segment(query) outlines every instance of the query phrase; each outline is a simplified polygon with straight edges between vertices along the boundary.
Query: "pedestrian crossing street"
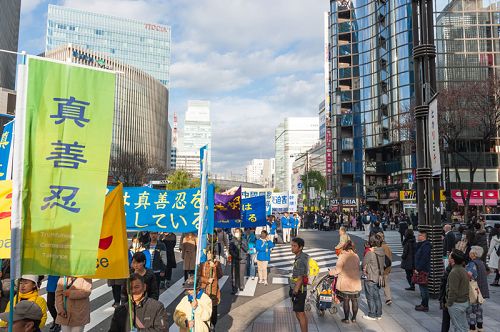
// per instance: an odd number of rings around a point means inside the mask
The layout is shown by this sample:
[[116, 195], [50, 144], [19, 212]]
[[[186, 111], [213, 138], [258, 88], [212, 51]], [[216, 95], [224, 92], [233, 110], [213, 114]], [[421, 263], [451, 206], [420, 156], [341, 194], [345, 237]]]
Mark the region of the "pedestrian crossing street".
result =
[[[292, 272], [295, 255], [291, 251], [290, 244], [282, 244], [276, 246], [271, 253], [271, 260], [268, 266], [282, 271], [282, 273], [287, 274]], [[312, 258], [316, 260], [320, 268], [320, 273], [327, 272], [330, 268], [334, 267], [337, 261], [337, 257], [334, 251], [329, 249], [317, 248], [310, 248], [306, 247], [303, 251], [309, 255]]]
[[[399, 232], [395, 231], [385, 231], [384, 234], [385, 242], [388, 244], [392, 251], [394, 255], [396, 255], [401, 256], [403, 252], [403, 248], [402, 246]], [[352, 235], [365, 239], [365, 232], [363, 231], [348, 231], [347, 233], [352, 236]]]

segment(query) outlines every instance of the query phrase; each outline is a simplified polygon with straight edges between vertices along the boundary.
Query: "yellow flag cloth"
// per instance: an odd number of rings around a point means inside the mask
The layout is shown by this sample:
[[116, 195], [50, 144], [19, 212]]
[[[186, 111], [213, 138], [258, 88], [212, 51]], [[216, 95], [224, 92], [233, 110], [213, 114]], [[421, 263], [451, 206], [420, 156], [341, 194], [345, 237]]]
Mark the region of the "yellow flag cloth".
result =
[[10, 252], [11, 244], [11, 216], [12, 194], [12, 180], [5, 180], [0, 182], [0, 259], [10, 259], [11, 251]]

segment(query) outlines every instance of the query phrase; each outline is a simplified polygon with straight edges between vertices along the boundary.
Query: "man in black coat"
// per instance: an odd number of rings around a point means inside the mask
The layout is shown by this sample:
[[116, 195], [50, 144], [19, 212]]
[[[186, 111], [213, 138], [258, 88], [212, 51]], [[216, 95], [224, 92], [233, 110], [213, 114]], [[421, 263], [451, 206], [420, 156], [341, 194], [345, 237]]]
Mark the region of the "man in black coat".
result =
[[175, 253], [174, 249], [177, 243], [177, 237], [175, 233], [164, 233], [161, 239], [164, 244], [166, 248], [166, 253], [167, 261], [165, 271], [164, 284], [165, 288], [169, 288], [172, 276], [172, 270], [177, 267]]
[[443, 228], [444, 233], [445, 233], [443, 241], [443, 257], [448, 257], [451, 252], [454, 248], [457, 241], [456, 240], [455, 234], [453, 233], [452, 228], [450, 224], [446, 224]]
[[399, 227], [398, 232], [400, 233], [401, 243], [403, 243], [404, 237], [408, 228], [408, 224], [405, 217], [402, 217], [399, 223]]

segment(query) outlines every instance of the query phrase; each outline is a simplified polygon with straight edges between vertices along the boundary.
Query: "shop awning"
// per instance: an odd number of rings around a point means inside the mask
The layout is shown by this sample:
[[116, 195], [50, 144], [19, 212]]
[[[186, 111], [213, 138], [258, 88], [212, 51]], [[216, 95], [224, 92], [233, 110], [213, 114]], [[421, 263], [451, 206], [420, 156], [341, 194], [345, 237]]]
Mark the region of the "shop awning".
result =
[[[478, 206], [484, 205], [483, 204], [483, 199], [481, 198], [470, 198], [469, 205]], [[485, 205], [492, 206], [496, 206], [497, 204], [498, 203], [496, 199], [490, 199], [486, 198], [485, 200], [484, 198]], [[464, 205], [463, 202], [464, 201], [460, 198], [453, 197], [453, 200], [460, 205]]]
[[390, 198], [388, 199], [380, 199], [379, 202], [381, 205], [386, 205], [390, 203], [391, 202], [397, 200], [394, 198]]

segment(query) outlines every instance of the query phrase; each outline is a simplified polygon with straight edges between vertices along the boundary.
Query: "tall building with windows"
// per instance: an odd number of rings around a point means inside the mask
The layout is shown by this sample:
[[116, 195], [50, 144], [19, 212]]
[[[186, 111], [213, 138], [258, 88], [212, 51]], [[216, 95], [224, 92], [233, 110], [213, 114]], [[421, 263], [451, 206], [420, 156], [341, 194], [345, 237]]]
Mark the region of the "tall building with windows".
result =
[[184, 126], [182, 140], [182, 145], [179, 141], [178, 145], [176, 159], [176, 169], [185, 169], [193, 173], [199, 172], [199, 149], [208, 144], [208, 170], [210, 173], [211, 167], [211, 156], [212, 134], [210, 115], [210, 102], [202, 100], [188, 100], [188, 107], [185, 116]]
[[411, 0], [388, 1], [384, 0], [370, 0], [352, 1], [343, 1], [330, 1], [329, 29], [330, 87], [330, 104], [333, 138], [333, 159], [334, 181], [333, 192], [336, 199], [352, 198], [365, 199], [374, 203], [407, 185], [407, 174], [411, 173], [412, 160], [411, 151], [405, 148], [404, 139], [401, 135], [401, 124], [408, 115], [414, 88], [412, 53]]
[[292, 170], [293, 163], [300, 155], [305, 153], [309, 149], [319, 140], [319, 117], [290, 117], [285, 119], [275, 130], [275, 188], [281, 191], [292, 191]]
[[[0, 49], [8, 51], [17, 52], [18, 48], [19, 22], [20, 16], [20, 10], [21, 0], [2, 0], [0, 3]], [[15, 91], [16, 63], [17, 57], [15, 54], [11, 54], [0, 51], [0, 114], [14, 114], [15, 106]], [[0, 120], [0, 126], [4, 125], [6, 121]]]
[[[436, 62], [437, 70], [437, 89], [442, 92], [446, 89], [464, 89], [470, 84], [481, 82], [488, 82], [490, 78], [494, 77], [498, 78], [500, 74], [500, 0], [471, 1], [463, 0], [446, 0], [435, 3], [435, 30], [437, 54]], [[455, 144], [460, 144], [460, 157], [443, 145], [441, 159], [442, 163], [444, 180], [448, 189], [448, 195], [453, 199], [447, 201], [454, 204], [463, 205], [462, 198], [458, 195], [461, 181], [467, 186], [470, 178], [469, 170], [471, 162], [477, 165], [477, 170], [473, 180], [472, 188], [473, 196], [486, 197], [490, 194], [494, 194], [498, 196], [500, 176], [500, 136], [498, 132], [488, 142], [482, 139], [484, 125], [480, 124], [478, 128], [469, 128], [460, 135]], [[471, 198], [470, 205], [478, 207], [482, 210], [483, 203], [492, 208], [498, 208], [498, 200], [492, 200], [489, 204], [481, 199]], [[472, 112], [471, 116], [481, 116]], [[467, 90], [463, 93], [467, 97]]]
[[144, 22], [65, 7], [53, 5], [48, 6], [46, 45], [46, 52], [63, 45], [71, 44], [76, 45], [85, 50], [93, 51], [103, 55], [107, 55], [125, 64], [130, 65], [147, 73], [158, 80], [168, 88], [170, 79], [169, 75], [171, 52], [171, 30], [169, 26], [148, 22]]
[[274, 157], [270, 159], [253, 159], [250, 164], [246, 166], [246, 182], [252, 183], [259, 184], [263, 186], [272, 188], [274, 182], [275, 162]]

